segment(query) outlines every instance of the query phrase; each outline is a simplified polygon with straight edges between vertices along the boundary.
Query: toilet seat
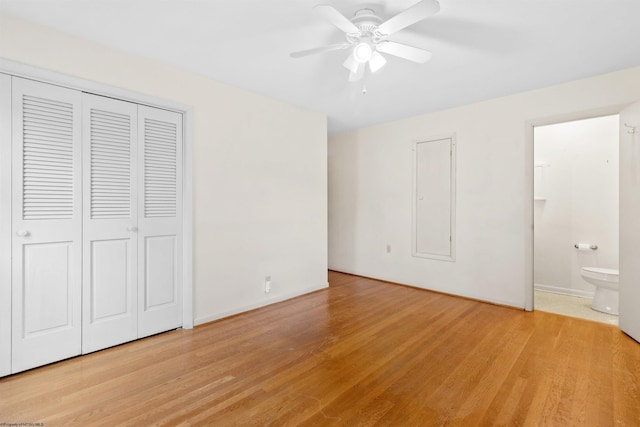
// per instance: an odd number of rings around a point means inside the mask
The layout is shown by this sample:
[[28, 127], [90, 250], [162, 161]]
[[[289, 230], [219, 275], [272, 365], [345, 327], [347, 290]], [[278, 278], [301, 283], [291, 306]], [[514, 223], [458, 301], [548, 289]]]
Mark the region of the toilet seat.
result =
[[585, 280], [594, 279], [600, 282], [602, 286], [607, 286], [605, 283], [610, 284], [609, 286], [619, 283], [619, 271], [615, 269], [594, 267], [583, 267], [581, 270], [581, 275]]
[[600, 274], [613, 275], [618, 276], [619, 274], [619, 270], [615, 269], [606, 268], [592, 267], [583, 267], [582, 270], [593, 273]]

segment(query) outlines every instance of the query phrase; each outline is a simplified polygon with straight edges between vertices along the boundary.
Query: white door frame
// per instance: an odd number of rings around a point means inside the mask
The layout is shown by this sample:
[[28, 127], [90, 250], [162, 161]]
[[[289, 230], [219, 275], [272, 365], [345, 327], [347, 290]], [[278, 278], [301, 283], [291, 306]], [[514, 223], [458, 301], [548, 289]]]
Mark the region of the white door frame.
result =
[[[11, 232], [12, 228], [11, 219], [11, 184], [12, 146], [11, 142], [12, 134], [11, 126], [2, 126], [0, 130], [0, 345], [0, 377], [11, 373], [11, 330], [12, 324], [11, 299], [11, 255], [12, 245]], [[7, 96], [0, 97], [0, 122], [11, 124], [11, 105], [12, 101], [10, 96], [11, 84], [11, 77], [0, 73], [0, 93], [7, 93]]]
[[[0, 58], [0, 73], [16, 76], [65, 87], [81, 91], [177, 112], [183, 115], [183, 176], [182, 249], [182, 303], [182, 327], [186, 329], [193, 329], [193, 275], [192, 246], [193, 238], [192, 203], [193, 199], [192, 188], [193, 117], [193, 107], [175, 102], [93, 81], [80, 78]], [[11, 183], [4, 173], [0, 176], [0, 204], [2, 211], [0, 217], [3, 221], [8, 214], [10, 219], [11, 195]], [[11, 242], [11, 227], [5, 227], [0, 223], [0, 242]], [[10, 283], [11, 274], [10, 269], [3, 269], [0, 278], [0, 293], [5, 285]], [[5, 170], [6, 163], [0, 155], [0, 170]], [[6, 249], [0, 248], [0, 255], [3, 259], [7, 256]], [[7, 152], [7, 148], [0, 147], [0, 152]]]
[[525, 121], [525, 139], [524, 168], [525, 180], [524, 203], [525, 210], [524, 217], [524, 230], [525, 236], [524, 261], [525, 307], [525, 311], [533, 311], [534, 305], [534, 202], [534, 127], [561, 123], [610, 115], [619, 114], [628, 104], [618, 105], [541, 118]]

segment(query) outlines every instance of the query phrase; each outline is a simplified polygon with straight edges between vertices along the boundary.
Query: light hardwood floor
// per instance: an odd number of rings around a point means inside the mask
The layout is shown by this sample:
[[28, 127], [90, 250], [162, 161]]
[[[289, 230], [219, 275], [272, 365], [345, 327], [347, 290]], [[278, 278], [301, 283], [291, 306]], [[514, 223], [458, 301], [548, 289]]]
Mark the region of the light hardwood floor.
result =
[[178, 330], [0, 379], [0, 422], [42, 422], [46, 426], [145, 425], [390, 425], [394, 426], [477, 425], [640, 426], [640, 345], [613, 326], [542, 312], [530, 313], [334, 272], [329, 273], [331, 288], [189, 330]]

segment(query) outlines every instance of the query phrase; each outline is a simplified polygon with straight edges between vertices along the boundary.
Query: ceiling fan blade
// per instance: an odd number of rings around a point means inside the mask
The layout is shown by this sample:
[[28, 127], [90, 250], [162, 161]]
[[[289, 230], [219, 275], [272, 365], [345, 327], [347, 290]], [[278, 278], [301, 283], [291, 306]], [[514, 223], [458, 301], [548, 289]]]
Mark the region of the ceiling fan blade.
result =
[[385, 35], [390, 35], [435, 14], [440, 10], [440, 6], [437, 0], [422, 0], [409, 8], [379, 25], [378, 30]]
[[298, 58], [310, 55], [321, 53], [349, 48], [352, 45], [349, 43], [339, 43], [335, 44], [299, 51], [290, 53], [291, 58]]
[[387, 61], [381, 54], [374, 50], [368, 63], [369, 65], [370, 71], [373, 73], [377, 71], [383, 67], [386, 63]]
[[363, 76], [366, 68], [365, 64], [359, 63], [358, 62], [358, 66], [355, 72], [351, 71], [349, 75], [349, 82], [354, 82], [360, 80]]
[[432, 54], [430, 51], [390, 41], [382, 41], [377, 46], [377, 50], [381, 52], [386, 53], [412, 61], [418, 63], [425, 63], [431, 58]]
[[355, 60], [354, 55], [350, 53], [345, 60], [343, 64], [343, 66], [349, 70], [354, 73], [356, 73], [359, 65], [361, 64]]
[[319, 14], [329, 21], [338, 28], [347, 33], [358, 33], [359, 29], [350, 21], [348, 19], [332, 6], [324, 4], [314, 6], [314, 10]]

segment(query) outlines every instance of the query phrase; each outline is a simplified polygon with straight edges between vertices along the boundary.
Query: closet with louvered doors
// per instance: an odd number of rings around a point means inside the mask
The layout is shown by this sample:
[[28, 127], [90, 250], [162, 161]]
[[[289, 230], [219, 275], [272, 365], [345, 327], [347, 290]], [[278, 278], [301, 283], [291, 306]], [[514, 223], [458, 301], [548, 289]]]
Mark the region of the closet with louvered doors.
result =
[[182, 114], [19, 78], [11, 77], [11, 123], [13, 131], [11, 139], [12, 272], [11, 285], [11, 374], [182, 326], [180, 275], [181, 271], [182, 153]]

